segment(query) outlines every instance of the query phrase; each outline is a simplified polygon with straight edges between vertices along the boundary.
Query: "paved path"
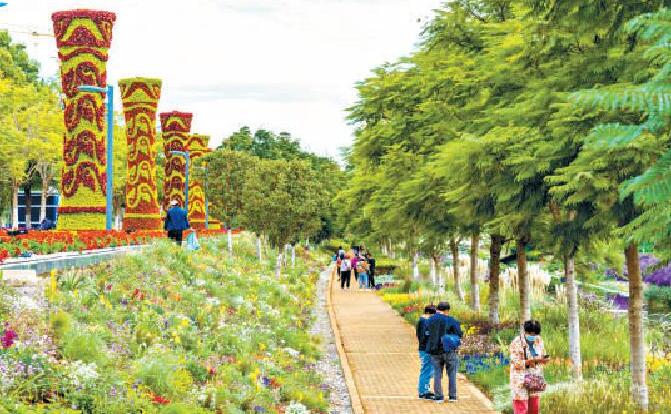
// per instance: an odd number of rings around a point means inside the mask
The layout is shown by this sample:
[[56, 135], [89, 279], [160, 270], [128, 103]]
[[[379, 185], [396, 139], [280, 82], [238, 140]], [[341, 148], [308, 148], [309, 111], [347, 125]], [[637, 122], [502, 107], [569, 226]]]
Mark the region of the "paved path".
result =
[[[408, 414], [423, 413], [438, 414], [442, 413], [457, 414], [492, 414], [496, 413], [491, 404], [482, 393], [460, 376], [458, 384], [459, 402], [452, 404], [438, 404], [434, 402], [419, 400], [417, 396], [417, 379], [419, 364], [414, 329], [396, 312], [378, 296], [371, 292], [360, 291], [353, 287], [351, 291], [341, 291], [338, 281], [333, 279], [330, 298], [332, 313], [332, 321], [337, 325], [334, 330], [340, 341], [339, 351], [352, 397], [352, 402], [355, 413], [375, 414]], [[444, 376], [444, 388], [448, 385]]]

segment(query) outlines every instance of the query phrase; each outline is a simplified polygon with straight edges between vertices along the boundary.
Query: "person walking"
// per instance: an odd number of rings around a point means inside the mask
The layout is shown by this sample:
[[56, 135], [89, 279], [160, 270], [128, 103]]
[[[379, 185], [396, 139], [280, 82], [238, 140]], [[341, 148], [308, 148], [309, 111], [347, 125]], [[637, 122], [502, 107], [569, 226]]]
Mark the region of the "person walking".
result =
[[366, 261], [360, 259], [357, 263], [359, 288], [363, 290], [368, 289], [368, 265]]
[[438, 403], [444, 403], [444, 398], [442, 380], [443, 370], [445, 369], [448, 379], [449, 402], [457, 402], [457, 371], [459, 364], [459, 359], [456, 351], [463, 335], [460, 324], [457, 320], [449, 315], [450, 305], [446, 302], [439, 302], [436, 313], [428, 319], [428, 328], [429, 336], [426, 347], [426, 351], [431, 355], [432, 362], [434, 370], [434, 401]]
[[376, 263], [375, 258], [369, 253], [371, 252], [367, 252], [366, 257], [368, 263], [369, 269], [368, 271], [369, 285], [372, 289], [376, 289], [375, 278], [375, 271]]
[[544, 343], [540, 335], [541, 331], [540, 321], [530, 320], [524, 323], [523, 327], [524, 333], [515, 337], [510, 345], [510, 384], [513, 401], [513, 414], [540, 414], [540, 397], [546, 386], [543, 374], [543, 367], [549, 360], [549, 356], [545, 354]]
[[352, 271], [354, 274], [354, 282], [356, 283], [358, 280], [358, 273], [357, 269], [358, 269], [357, 265], [358, 265], [359, 258], [358, 254], [354, 253], [352, 258], [351, 259], [351, 267]]
[[171, 208], [167, 212], [164, 224], [164, 228], [167, 232], [168, 237], [176, 242], [177, 245], [182, 245], [183, 231], [190, 228], [187, 217], [187, 212], [179, 206], [178, 200], [172, 200], [170, 204]]
[[344, 259], [344, 254], [340, 254], [336, 253], [336, 257], [335, 262], [336, 266], [337, 280], [340, 281], [341, 279], [341, 271], [340, 267], [343, 259]]
[[346, 256], [344, 254], [341, 258], [340, 273], [340, 277], [341, 289], [345, 290], [344, 289], [346, 284], [347, 289], [351, 288], [350, 287], [351, 273], [351, 260]]
[[428, 340], [428, 322], [430, 317], [436, 313], [436, 308], [432, 305], [427, 305], [424, 309], [424, 314], [419, 319], [416, 325], [416, 334], [419, 344], [418, 348], [420, 361], [420, 368], [418, 384], [419, 399], [434, 400], [434, 395], [430, 390], [430, 382], [434, 375], [434, 371], [432, 362], [431, 355], [426, 352], [426, 347]]

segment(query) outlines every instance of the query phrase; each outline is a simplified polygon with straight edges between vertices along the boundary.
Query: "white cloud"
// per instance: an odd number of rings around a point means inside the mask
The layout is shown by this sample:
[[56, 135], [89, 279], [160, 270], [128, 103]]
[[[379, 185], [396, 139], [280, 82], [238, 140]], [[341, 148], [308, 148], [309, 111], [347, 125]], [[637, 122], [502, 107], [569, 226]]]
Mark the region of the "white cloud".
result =
[[161, 77], [164, 82], [161, 110], [180, 110], [194, 112], [193, 131], [211, 135], [213, 145], [242, 125], [289, 131], [301, 139], [304, 145], [320, 154], [337, 155], [337, 147], [351, 143], [352, 130], [345, 122], [344, 109], [356, 100], [355, 83], [369, 75], [372, 67], [408, 54], [413, 48], [423, 24], [416, 19], [429, 17], [443, 0], [115, 0], [10, 0], [8, 6], [0, 10], [0, 28], [9, 28], [15, 38], [26, 43], [29, 52], [41, 61], [44, 76], [55, 76], [58, 66], [54, 41], [50, 38], [36, 38], [20, 32], [47, 32], [51, 30], [50, 14], [54, 11], [75, 8], [90, 8], [114, 11], [117, 17], [108, 67], [108, 80], [114, 83], [121, 78], [131, 76]]

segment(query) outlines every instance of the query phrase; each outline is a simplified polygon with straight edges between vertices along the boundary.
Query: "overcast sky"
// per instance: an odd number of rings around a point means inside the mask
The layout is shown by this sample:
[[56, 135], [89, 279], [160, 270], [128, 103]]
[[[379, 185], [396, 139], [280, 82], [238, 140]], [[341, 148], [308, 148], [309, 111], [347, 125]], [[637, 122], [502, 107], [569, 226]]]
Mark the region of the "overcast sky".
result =
[[100, 0], [6, 0], [10, 5], [0, 9], [0, 28], [7, 28], [16, 40], [25, 43], [30, 54], [41, 62], [43, 77], [57, 77], [58, 67], [54, 38], [30, 36], [33, 31], [45, 34], [52, 33], [50, 15], [55, 11], [77, 8], [89, 8], [112, 11], [117, 14], [108, 66], [108, 81], [115, 86], [118, 79], [133, 76], [159, 77], [164, 81], [159, 111], [180, 110], [194, 113], [192, 132], [211, 135], [211, 146], [216, 146], [225, 137], [242, 126], [290, 132], [301, 140], [303, 146], [321, 155], [337, 156], [337, 147], [351, 144], [352, 128], [346, 124], [344, 109], [356, 101], [355, 83], [367, 77], [373, 67], [407, 54], [413, 50], [422, 27], [444, 0]]

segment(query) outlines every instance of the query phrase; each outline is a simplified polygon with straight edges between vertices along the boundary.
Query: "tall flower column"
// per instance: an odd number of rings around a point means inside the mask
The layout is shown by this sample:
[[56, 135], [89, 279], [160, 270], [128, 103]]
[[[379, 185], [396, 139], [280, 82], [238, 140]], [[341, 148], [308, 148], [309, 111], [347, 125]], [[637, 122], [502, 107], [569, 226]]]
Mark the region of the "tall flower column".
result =
[[192, 113], [187, 113], [174, 111], [160, 114], [164, 152], [166, 158], [165, 167], [164, 198], [164, 211], [167, 211], [172, 200], [177, 200], [183, 208], [185, 204], [184, 194], [185, 192], [185, 159], [180, 156], [173, 156], [169, 151], [187, 151], [192, 118]]
[[126, 200], [126, 213], [124, 219], [124, 229], [133, 230], [160, 230], [162, 226], [157, 194], [156, 169], [156, 112], [161, 92], [161, 79], [130, 78], [119, 81], [124, 114], [126, 122], [126, 133], [128, 150], [127, 157]]
[[89, 10], [74, 10], [54, 13], [52, 18], [61, 66], [61, 76], [64, 99], [64, 118], [66, 130], [63, 143], [63, 157], [64, 161], [61, 184], [61, 205], [59, 209], [58, 228], [70, 230], [91, 229], [105, 229], [106, 220], [106, 150], [105, 107], [102, 94], [98, 93], [80, 92], [77, 87], [84, 85], [106, 87], [106, 65], [112, 38], [112, 30], [115, 19], [115, 13]]
[[[191, 226], [195, 229], [206, 229], [205, 199], [205, 195], [202, 183], [196, 180], [190, 180], [189, 187], [188, 215]], [[190, 138], [188, 146], [192, 163], [191, 166], [190, 176], [194, 176], [192, 173], [196, 163], [197, 159], [201, 157], [209, 151], [208, 144], [210, 137], [193, 133]]]

